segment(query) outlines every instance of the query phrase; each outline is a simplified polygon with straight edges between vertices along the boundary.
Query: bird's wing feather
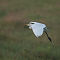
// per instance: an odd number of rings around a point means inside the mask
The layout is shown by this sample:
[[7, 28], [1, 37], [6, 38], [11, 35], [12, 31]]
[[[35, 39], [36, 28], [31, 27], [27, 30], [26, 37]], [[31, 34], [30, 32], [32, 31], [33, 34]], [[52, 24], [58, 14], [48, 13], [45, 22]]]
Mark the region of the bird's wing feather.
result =
[[32, 28], [33, 32], [37, 38], [38, 37], [41, 36], [43, 33], [43, 26], [40, 24], [35, 24], [37, 25], [33, 25]]

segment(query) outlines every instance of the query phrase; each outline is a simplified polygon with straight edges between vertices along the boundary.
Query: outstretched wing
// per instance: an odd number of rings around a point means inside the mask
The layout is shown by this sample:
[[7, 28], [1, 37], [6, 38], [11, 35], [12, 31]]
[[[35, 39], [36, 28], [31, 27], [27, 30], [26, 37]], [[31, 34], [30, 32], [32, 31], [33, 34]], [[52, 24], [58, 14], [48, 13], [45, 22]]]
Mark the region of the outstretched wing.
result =
[[42, 29], [44, 28], [43, 24], [36, 24], [32, 26], [33, 33], [34, 33], [36, 37], [38, 37], [42, 35], [44, 30]]

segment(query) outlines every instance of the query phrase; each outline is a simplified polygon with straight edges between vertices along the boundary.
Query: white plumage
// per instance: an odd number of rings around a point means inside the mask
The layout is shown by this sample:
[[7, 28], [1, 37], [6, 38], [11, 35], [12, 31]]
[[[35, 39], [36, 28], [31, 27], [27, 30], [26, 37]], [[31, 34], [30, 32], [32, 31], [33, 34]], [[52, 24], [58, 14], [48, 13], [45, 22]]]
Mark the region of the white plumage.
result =
[[30, 28], [28, 29], [32, 29], [33, 32], [37, 38], [43, 34], [44, 31], [45, 33], [52, 44], [54, 45], [52, 42], [52, 41], [47, 32], [47, 28], [46, 25], [38, 22], [30, 22], [29, 24], [25, 24]]
[[38, 37], [42, 35], [45, 27], [46, 27], [46, 25], [41, 23], [35, 22], [29, 22], [31, 23], [27, 24], [29, 27], [30, 30], [31, 28], [36, 37]]

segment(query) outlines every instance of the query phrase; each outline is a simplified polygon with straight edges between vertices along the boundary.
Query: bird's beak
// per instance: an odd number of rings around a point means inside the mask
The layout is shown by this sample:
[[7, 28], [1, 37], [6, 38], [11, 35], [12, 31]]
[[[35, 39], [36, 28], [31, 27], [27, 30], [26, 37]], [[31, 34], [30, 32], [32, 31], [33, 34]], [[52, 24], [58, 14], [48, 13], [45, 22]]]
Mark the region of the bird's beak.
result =
[[25, 26], [29, 26], [29, 24], [25, 24]]
[[25, 24], [24, 27], [24, 28], [28, 28], [29, 26], [29, 24]]

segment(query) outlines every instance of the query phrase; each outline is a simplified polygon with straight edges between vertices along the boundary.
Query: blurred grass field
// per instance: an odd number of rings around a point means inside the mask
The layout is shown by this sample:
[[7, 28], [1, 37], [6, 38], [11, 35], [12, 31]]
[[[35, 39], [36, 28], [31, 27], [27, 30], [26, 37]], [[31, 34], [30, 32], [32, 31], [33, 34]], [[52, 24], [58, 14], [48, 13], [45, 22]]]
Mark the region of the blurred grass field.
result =
[[[0, 0], [0, 60], [60, 60], [60, 0]], [[46, 24], [49, 30], [49, 37], [50, 35], [54, 43], [55, 47], [55, 49], [52, 45], [47, 38], [45, 34], [44, 34], [39, 38], [37, 39], [32, 32], [32, 31], [27, 28], [24, 28], [24, 24], [30, 22], [30, 21], [34, 21], [41, 22]]]

